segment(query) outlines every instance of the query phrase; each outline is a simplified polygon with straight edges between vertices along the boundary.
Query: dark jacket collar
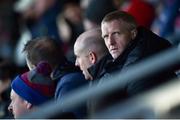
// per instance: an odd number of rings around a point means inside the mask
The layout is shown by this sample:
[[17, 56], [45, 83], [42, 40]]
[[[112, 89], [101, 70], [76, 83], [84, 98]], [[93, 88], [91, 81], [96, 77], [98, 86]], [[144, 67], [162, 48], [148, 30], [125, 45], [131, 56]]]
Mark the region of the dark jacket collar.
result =
[[140, 27], [137, 28], [138, 33], [134, 40], [133, 40], [129, 43], [127, 47], [121, 55], [115, 60], [110, 61], [107, 65], [106, 63], [106, 71], [112, 72], [117, 70], [121, 70], [120, 71], [130, 65], [140, 61], [141, 60], [159, 52], [163, 50], [164, 49], [166, 49], [171, 46], [169, 42], [166, 40], [158, 36], [151, 31], [146, 29], [146, 28], [140, 26]]
[[68, 73], [76, 72], [80, 72], [80, 71], [79, 67], [77, 67], [72, 63], [68, 61], [67, 61], [63, 64], [59, 64], [58, 67], [56, 67], [53, 71], [51, 75], [52, 80], [58, 80], [63, 76]]
[[104, 68], [104, 67], [107, 62], [107, 61], [112, 60], [112, 58], [110, 54], [108, 54], [103, 57], [95, 64], [89, 68], [88, 69], [89, 74], [90, 73], [93, 78], [93, 79], [97, 79], [101, 78], [104, 74], [105, 73]]

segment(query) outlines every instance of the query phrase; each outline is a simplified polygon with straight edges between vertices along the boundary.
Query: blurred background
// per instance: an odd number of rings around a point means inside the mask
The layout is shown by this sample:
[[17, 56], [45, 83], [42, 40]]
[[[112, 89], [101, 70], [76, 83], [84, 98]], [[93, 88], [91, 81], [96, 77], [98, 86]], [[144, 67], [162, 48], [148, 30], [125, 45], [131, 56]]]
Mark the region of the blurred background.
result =
[[180, 5], [178, 0], [98, 0], [100, 1], [92, 0], [1, 0], [0, 7], [0, 58], [4, 60], [5, 59], [16, 64], [16, 65], [20, 67], [24, 67], [25, 65], [24, 54], [23, 56], [22, 50], [24, 45], [27, 41], [39, 36], [47, 35], [56, 38], [57, 41], [59, 41], [67, 57], [74, 62], [73, 47], [74, 42], [79, 34], [88, 29], [99, 26], [103, 17], [108, 13], [115, 10], [121, 10], [126, 11], [133, 15], [136, 19], [139, 24], [144, 26], [150, 29], [155, 33], [169, 40], [173, 44], [177, 44], [179, 39], [180, 25], [180, 9], [179, 7]]
[[152, 30], [152, 31], [160, 36], [165, 38], [170, 41], [173, 45], [177, 45], [180, 40], [180, 0], [0, 0], [0, 81], [0, 86], [7, 86], [4, 88], [0, 87], [1, 98], [0, 101], [0, 118], [8, 118], [8, 114], [4, 110], [7, 103], [3, 104], [8, 98], [9, 94], [6, 95], [6, 97], [2, 97], [9, 89], [9, 85], [11, 80], [14, 76], [27, 70], [25, 59], [23, 51], [24, 44], [28, 41], [36, 37], [43, 36], [49, 36], [53, 37], [60, 43], [65, 54], [70, 61], [74, 62], [75, 58], [73, 52], [73, 46], [76, 39], [83, 31], [99, 26], [104, 16], [108, 13], [115, 10], [121, 10], [126, 11], [133, 15], [137, 19], [138, 24]]

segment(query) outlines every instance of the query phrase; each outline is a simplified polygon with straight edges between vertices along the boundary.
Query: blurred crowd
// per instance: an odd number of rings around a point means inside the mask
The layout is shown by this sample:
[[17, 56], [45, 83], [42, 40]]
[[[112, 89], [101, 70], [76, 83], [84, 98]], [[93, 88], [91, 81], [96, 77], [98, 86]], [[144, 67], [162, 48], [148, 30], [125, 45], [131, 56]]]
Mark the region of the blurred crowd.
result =
[[52, 37], [55, 41], [59, 43], [65, 55], [69, 61], [75, 63], [74, 44], [79, 35], [85, 31], [100, 26], [102, 20], [106, 14], [115, 10], [120, 10], [125, 11], [134, 16], [138, 24], [152, 30], [156, 34], [166, 39], [174, 45], [178, 45], [180, 38], [180, 0], [1, 0], [0, 3], [0, 118], [9, 118], [10, 116], [7, 111], [7, 107], [9, 99], [10, 84], [12, 79], [17, 75], [28, 70], [26, 65], [25, 54], [23, 50], [25, 44], [32, 39], [43, 36], [48, 36]]

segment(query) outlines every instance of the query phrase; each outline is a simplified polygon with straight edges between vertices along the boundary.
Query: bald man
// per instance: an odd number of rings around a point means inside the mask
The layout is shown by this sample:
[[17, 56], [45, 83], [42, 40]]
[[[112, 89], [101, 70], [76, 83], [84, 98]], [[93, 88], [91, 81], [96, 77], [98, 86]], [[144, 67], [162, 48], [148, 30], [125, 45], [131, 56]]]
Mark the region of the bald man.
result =
[[91, 80], [95, 79], [95, 77], [93, 73], [90, 74], [88, 70], [88, 68], [89, 68], [98, 63], [101, 59], [102, 58], [108, 54], [108, 51], [103, 40], [101, 36], [101, 30], [100, 28], [96, 28], [87, 31], [81, 34], [77, 39], [74, 45], [74, 53], [76, 57], [76, 61], [75, 65], [80, 67], [84, 75], [87, 80]]

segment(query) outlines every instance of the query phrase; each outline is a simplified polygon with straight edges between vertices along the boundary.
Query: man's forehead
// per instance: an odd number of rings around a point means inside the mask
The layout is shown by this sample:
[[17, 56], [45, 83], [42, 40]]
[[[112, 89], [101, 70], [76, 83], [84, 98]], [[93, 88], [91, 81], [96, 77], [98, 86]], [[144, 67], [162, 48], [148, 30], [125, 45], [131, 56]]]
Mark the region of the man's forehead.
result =
[[[121, 20], [113, 20], [111, 21], [103, 23], [105, 24], [101, 26], [102, 32], [103, 35], [105, 32], [112, 31], [124, 31], [128, 30], [128, 26], [130, 25], [125, 22]], [[109, 27], [110, 26], [112, 27]]]

